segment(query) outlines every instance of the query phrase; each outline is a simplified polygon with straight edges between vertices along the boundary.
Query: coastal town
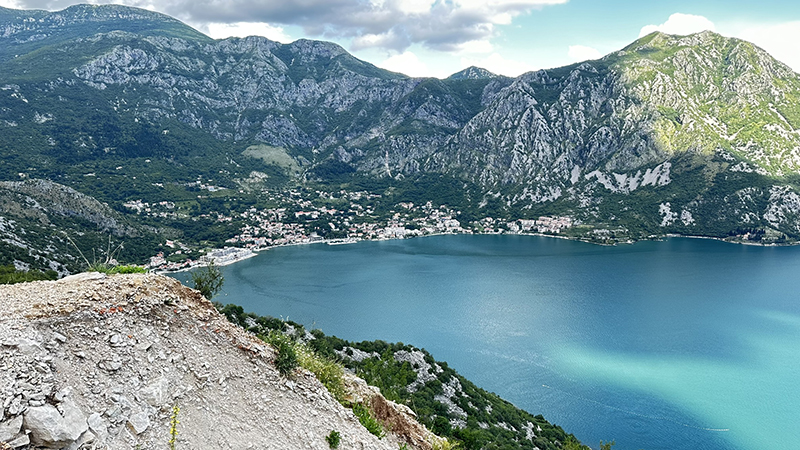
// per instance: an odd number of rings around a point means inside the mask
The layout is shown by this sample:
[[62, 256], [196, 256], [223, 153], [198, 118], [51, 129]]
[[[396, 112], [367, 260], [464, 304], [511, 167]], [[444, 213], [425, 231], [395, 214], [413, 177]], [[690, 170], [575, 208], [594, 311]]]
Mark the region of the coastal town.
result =
[[[269, 198], [282, 205], [261, 209], [253, 207], [238, 213], [207, 215], [216, 221], [240, 223], [239, 232], [225, 241], [225, 248], [193, 249], [178, 241], [166, 240], [163, 251], [150, 258], [147, 268], [157, 271], [177, 271], [205, 265], [212, 262], [219, 267], [254, 256], [257, 252], [277, 246], [323, 243], [334, 245], [353, 243], [363, 240], [399, 239], [440, 234], [533, 234], [556, 235], [575, 225], [572, 217], [544, 216], [533, 219], [504, 220], [487, 217], [468, 223], [463, 223], [456, 218], [462, 213], [444, 205], [435, 205], [430, 202], [418, 205], [410, 202], [399, 202], [387, 210], [377, 211], [382, 196], [364, 191], [350, 192], [344, 190], [337, 192], [313, 191], [313, 197], [296, 189]], [[157, 217], [180, 218], [180, 213], [175, 203], [166, 201], [151, 203], [138, 200], [123, 204], [134, 213]]]

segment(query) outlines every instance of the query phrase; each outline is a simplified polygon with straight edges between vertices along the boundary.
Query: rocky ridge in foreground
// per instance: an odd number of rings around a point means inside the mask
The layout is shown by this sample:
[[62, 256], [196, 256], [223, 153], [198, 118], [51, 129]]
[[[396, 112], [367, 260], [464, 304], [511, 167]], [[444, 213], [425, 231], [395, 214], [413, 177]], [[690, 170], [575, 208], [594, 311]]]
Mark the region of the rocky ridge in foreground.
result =
[[271, 347], [226, 320], [199, 293], [170, 278], [151, 274], [106, 276], [98, 273], [73, 276], [61, 280], [0, 286], [0, 432], [0, 448], [128, 449], [167, 448], [170, 440], [170, 422], [175, 406], [179, 407], [176, 448], [257, 449], [328, 449], [325, 437], [334, 430], [340, 432], [342, 449], [396, 449], [405, 441], [413, 448], [429, 449], [434, 437], [401, 408], [386, 400], [359, 379], [349, 378], [350, 394], [357, 401], [367, 399], [403, 425], [394, 428], [405, 433], [402, 438], [392, 434], [380, 439], [368, 433], [351, 411], [340, 405], [311, 373], [300, 370], [288, 378], [280, 376], [272, 363], [275, 356]]

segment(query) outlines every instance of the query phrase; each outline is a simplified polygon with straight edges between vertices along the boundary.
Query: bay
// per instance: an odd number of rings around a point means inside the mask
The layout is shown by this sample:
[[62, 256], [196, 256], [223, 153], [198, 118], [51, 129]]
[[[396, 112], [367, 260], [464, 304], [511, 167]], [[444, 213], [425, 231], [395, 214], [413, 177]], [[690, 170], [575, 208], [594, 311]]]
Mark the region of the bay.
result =
[[541, 414], [596, 449], [600, 440], [615, 440], [617, 450], [731, 450], [794, 449], [800, 439], [800, 247], [754, 247], [709, 240], [677, 238], [610, 247], [558, 239], [529, 236], [470, 236], [460, 235], [338, 245], [318, 245], [275, 248], [250, 259], [222, 268], [226, 283], [216, 301], [238, 304], [258, 314], [286, 318], [349, 340], [400, 341], [426, 349], [478, 385], [535, 414]]

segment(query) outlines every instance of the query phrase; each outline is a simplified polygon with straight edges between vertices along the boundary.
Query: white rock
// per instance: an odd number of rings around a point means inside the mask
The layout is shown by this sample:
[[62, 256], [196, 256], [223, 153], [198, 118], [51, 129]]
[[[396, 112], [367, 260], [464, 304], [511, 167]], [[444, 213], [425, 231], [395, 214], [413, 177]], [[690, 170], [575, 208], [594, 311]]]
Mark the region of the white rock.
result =
[[90, 430], [101, 440], [105, 440], [108, 436], [108, 430], [107, 426], [105, 422], [102, 418], [101, 414], [95, 412], [91, 414], [87, 420], [88, 425]]
[[8, 446], [13, 449], [13, 448], [17, 448], [29, 445], [30, 443], [30, 439], [28, 435], [27, 434], [23, 434], [21, 435], [15, 439], [7, 442]]
[[149, 419], [146, 413], [141, 412], [130, 416], [127, 422], [128, 427], [137, 435], [141, 434], [149, 427], [150, 423]]
[[78, 274], [67, 276], [57, 281], [57, 282], [62, 283], [75, 282], [97, 280], [106, 278], [105, 274], [97, 272], [85, 272]]
[[40, 343], [36, 341], [22, 338], [17, 341], [16, 346], [20, 352], [27, 355], [31, 355], [37, 352], [42, 350], [42, 347]]
[[25, 414], [24, 421], [25, 428], [31, 430], [30, 438], [34, 444], [52, 448], [61, 448], [69, 445], [78, 439], [88, 428], [85, 416], [71, 400], [67, 399], [61, 405], [64, 412], [63, 417], [53, 405], [47, 405], [28, 408]]
[[167, 379], [162, 377], [149, 384], [141, 391], [139, 397], [151, 406], [158, 408], [164, 405], [168, 398], [168, 391], [169, 383]]
[[0, 423], [0, 442], [6, 442], [10, 441], [20, 432], [23, 422], [23, 418], [21, 415], [6, 422]]

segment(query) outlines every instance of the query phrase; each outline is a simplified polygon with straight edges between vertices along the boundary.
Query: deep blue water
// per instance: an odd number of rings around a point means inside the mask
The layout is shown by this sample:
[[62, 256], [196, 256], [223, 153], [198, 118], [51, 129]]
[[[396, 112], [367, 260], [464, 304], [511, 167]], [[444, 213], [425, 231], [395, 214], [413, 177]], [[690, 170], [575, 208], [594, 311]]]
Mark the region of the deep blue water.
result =
[[712, 240], [680, 239], [606, 247], [565, 240], [525, 236], [440, 236], [398, 241], [367, 242], [338, 246], [320, 245], [277, 248], [223, 269], [226, 284], [216, 301], [239, 304], [256, 313], [286, 318], [346, 339], [399, 341], [423, 347], [484, 389], [495, 392], [532, 414], [542, 414], [596, 449], [600, 440], [617, 440], [616, 450], [733, 450], [796, 449], [800, 440], [800, 247], [768, 248], [729, 244]]

